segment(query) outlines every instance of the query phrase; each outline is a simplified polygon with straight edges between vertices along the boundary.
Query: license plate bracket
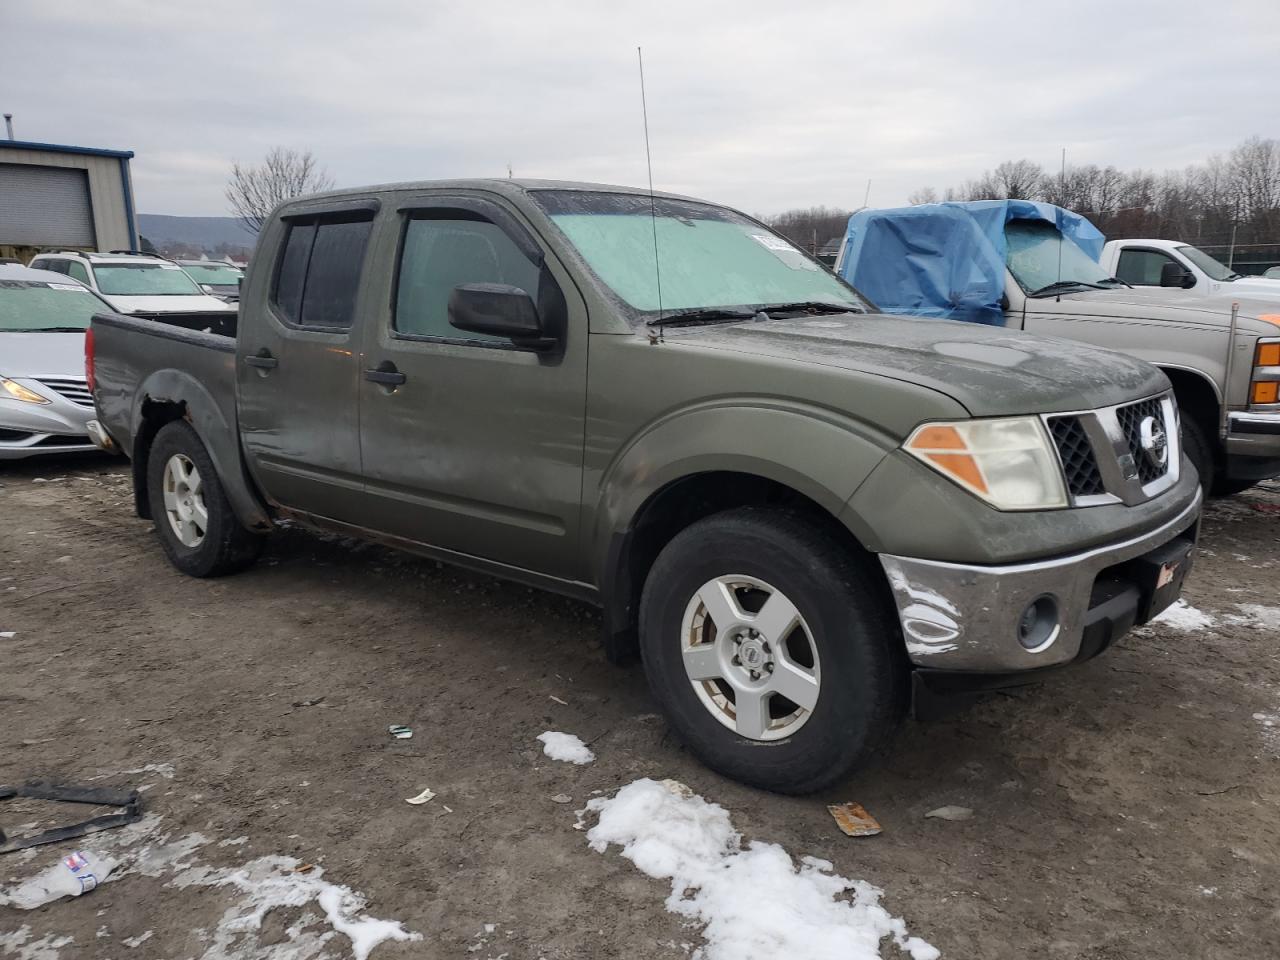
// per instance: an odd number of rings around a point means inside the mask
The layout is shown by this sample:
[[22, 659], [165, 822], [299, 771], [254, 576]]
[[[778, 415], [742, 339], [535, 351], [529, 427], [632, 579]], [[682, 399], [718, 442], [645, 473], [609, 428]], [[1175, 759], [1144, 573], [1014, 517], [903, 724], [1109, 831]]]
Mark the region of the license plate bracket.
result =
[[1140, 624], [1146, 623], [1173, 604], [1181, 594], [1183, 584], [1192, 565], [1194, 542], [1184, 537], [1179, 537], [1126, 564], [1124, 572], [1138, 587], [1141, 595], [1136, 622]]

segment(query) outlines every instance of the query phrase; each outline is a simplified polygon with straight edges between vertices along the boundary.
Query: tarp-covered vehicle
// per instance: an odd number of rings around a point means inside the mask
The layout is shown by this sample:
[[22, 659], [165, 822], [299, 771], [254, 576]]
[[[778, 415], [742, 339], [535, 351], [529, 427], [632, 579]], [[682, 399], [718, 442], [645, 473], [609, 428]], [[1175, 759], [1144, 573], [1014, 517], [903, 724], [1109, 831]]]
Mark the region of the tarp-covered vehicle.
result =
[[[1206, 488], [1228, 494], [1280, 473], [1280, 311], [1267, 301], [1224, 295], [1189, 300], [1176, 288], [1135, 288], [1114, 277], [1098, 263], [1105, 237], [1083, 217], [1054, 205], [1022, 200], [993, 200], [858, 211], [850, 219], [836, 271], [887, 312], [997, 325], [1081, 341], [1125, 352], [1157, 364], [1172, 380], [1179, 406], [1185, 447]], [[1134, 469], [1140, 469], [1142, 450], [1134, 450]]]

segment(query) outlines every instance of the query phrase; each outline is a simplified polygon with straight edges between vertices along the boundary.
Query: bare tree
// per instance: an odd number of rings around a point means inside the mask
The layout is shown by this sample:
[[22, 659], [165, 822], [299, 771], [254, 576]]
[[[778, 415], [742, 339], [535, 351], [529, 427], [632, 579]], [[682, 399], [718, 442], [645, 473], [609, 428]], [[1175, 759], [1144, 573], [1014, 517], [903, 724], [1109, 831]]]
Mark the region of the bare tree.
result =
[[320, 168], [309, 150], [300, 152], [289, 148], [277, 147], [269, 151], [261, 165], [245, 166], [235, 163], [225, 193], [232, 210], [252, 233], [257, 234], [272, 210], [282, 201], [302, 195], [329, 189], [333, 184], [332, 179]]
[[908, 197], [908, 203], [912, 205], [918, 205], [936, 203], [939, 199], [937, 191], [931, 187], [926, 187], [912, 193]]

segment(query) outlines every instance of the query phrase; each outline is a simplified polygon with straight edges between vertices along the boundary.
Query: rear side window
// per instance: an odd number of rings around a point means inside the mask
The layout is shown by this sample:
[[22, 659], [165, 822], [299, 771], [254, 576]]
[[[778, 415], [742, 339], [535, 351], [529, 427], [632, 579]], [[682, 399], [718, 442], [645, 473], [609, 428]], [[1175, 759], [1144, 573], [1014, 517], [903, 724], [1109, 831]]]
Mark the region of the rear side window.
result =
[[497, 283], [518, 287], [537, 300], [539, 292], [540, 271], [500, 227], [489, 221], [444, 217], [408, 220], [401, 256], [394, 322], [396, 331], [412, 335], [480, 341], [507, 341], [507, 338], [459, 330], [449, 325], [447, 305], [454, 287], [472, 283]]
[[351, 328], [364, 257], [372, 225], [371, 218], [355, 220], [348, 218], [291, 224], [281, 256], [273, 299], [278, 310], [287, 322], [299, 326], [344, 330]]

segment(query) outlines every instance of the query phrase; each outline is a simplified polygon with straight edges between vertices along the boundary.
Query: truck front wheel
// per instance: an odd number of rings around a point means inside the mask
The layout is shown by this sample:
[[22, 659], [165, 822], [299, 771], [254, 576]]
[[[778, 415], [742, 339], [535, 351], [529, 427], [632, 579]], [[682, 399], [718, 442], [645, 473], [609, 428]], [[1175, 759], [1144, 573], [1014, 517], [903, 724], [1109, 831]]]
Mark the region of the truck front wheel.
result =
[[1198, 472], [1202, 489], [1207, 497], [1213, 489], [1215, 484], [1216, 467], [1213, 449], [1210, 444], [1208, 433], [1197, 418], [1193, 410], [1183, 406], [1179, 411], [1181, 426], [1181, 439], [1186, 455]]
[[182, 572], [194, 577], [214, 577], [239, 571], [257, 559], [265, 538], [244, 528], [232, 510], [204, 444], [191, 426], [183, 420], [175, 420], [162, 427], [157, 433], [151, 446], [147, 467], [148, 494], [151, 511], [161, 543], [171, 562]]
[[750, 506], [714, 515], [687, 527], [662, 550], [648, 576], [640, 603], [641, 652], [650, 686], [675, 730], [704, 763], [727, 776], [768, 790], [798, 794], [819, 790], [849, 773], [887, 743], [904, 713], [907, 693], [907, 666], [899, 626], [880, 570], [872, 557], [840, 542], [807, 517]]

